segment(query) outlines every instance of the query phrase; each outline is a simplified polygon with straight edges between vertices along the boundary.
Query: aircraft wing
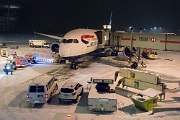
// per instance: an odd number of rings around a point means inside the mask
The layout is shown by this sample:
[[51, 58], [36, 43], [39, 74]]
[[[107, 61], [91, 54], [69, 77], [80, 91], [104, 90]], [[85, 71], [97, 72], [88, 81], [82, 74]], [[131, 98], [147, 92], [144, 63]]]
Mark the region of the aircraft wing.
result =
[[48, 38], [53, 38], [58, 40], [62, 40], [64, 38], [62, 37], [51, 35], [46, 34], [35, 32], [33, 32], [40, 35], [50, 37]]

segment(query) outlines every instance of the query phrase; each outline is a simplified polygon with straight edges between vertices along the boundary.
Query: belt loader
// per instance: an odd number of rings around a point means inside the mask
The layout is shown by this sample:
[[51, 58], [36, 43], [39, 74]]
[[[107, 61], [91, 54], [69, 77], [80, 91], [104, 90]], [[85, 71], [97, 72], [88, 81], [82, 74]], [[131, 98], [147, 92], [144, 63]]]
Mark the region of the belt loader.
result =
[[118, 79], [118, 75], [119, 76], [123, 77], [118, 81], [117, 87], [118, 86], [122, 83], [123, 88], [125, 86], [134, 88], [138, 89], [143, 90], [150, 88], [157, 90], [163, 92], [161, 93], [164, 93], [160, 95], [160, 101], [163, 94], [164, 95], [164, 100], [165, 98], [165, 92], [166, 86], [165, 84], [161, 82], [161, 77], [157, 74], [145, 71], [143, 71], [127, 68], [120, 68], [120, 70], [115, 73], [115, 80]]

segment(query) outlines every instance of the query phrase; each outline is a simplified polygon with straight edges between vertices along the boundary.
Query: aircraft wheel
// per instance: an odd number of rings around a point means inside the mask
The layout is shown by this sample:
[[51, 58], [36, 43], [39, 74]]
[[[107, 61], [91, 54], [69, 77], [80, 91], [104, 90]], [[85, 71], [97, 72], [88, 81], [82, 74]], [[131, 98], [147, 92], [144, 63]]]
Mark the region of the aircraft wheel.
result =
[[78, 101], [78, 95], [77, 98], [71, 101], [74, 103], [77, 103]]
[[73, 66], [75, 65], [71, 64], [70, 68], [73, 69]]
[[6, 73], [7, 76], [8, 74], [8, 72], [4, 72]]
[[138, 63], [137, 62], [133, 62], [133, 64], [131, 66], [132, 69], [136, 69], [138, 67]]
[[58, 91], [58, 85], [56, 84], [54, 91], [54, 93], [57, 89]]
[[59, 104], [61, 104], [61, 99], [59, 97]]
[[78, 69], [78, 65], [76, 63], [74, 67], [76, 69]]
[[16, 70], [18, 68], [15, 66], [13, 66], [13, 70]]
[[76, 63], [72, 63], [71, 65], [71, 69], [77, 69], [78, 67]]
[[83, 87], [82, 90], [80, 94], [81, 97], [84, 91]]
[[118, 51], [114, 50], [113, 52], [112, 50], [111, 56], [118, 56]]
[[49, 98], [47, 102], [49, 104], [52, 100], [52, 93], [51, 93]]

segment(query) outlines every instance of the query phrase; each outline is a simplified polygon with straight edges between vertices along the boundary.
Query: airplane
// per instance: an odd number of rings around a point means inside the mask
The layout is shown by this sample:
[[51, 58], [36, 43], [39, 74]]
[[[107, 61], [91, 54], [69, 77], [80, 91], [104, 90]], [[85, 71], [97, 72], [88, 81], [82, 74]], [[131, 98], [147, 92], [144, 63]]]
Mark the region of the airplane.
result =
[[105, 44], [106, 41], [102, 38], [102, 35], [104, 31], [100, 30], [88, 29], [75, 29], [68, 32], [63, 36], [65, 37], [61, 37], [50, 35], [34, 32], [37, 34], [38, 34], [52, 38], [60, 40], [59, 41], [59, 43], [53, 43], [50, 48], [52, 52], [59, 53], [60, 57], [62, 58], [61, 62], [65, 62], [65, 60], [69, 60], [71, 63], [70, 69], [77, 69], [78, 67], [78, 59], [83, 56], [93, 52], [97, 50], [98, 49], [102, 49]]

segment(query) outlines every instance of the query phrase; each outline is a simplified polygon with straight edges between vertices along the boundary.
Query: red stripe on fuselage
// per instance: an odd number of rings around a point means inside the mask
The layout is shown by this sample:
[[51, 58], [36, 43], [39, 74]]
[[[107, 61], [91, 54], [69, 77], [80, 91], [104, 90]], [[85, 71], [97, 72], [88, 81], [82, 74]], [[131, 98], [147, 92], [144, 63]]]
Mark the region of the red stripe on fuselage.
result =
[[[123, 38], [122, 36], [121, 40], [131, 40], [131, 38]], [[136, 40], [134, 37], [133, 40]]]
[[169, 43], [176, 44], [180, 44], [180, 41], [178, 41], [170, 40], [172, 41], [168, 40], [160, 40], [161, 43]]
[[92, 35], [83, 35], [82, 34], [81, 39], [94, 38], [96, 36]]

